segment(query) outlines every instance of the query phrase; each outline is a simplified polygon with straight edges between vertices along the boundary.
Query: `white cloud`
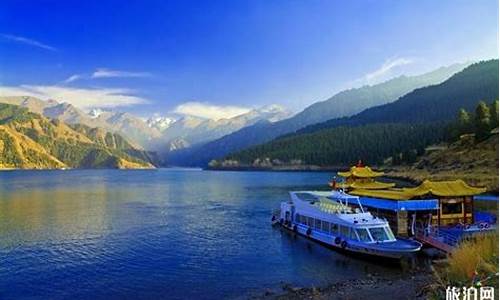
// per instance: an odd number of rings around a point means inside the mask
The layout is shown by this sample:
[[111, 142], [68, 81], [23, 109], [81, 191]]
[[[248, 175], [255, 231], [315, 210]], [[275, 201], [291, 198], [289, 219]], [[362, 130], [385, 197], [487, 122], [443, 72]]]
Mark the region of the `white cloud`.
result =
[[395, 68], [401, 66], [409, 64], [410, 64], [414, 61], [412, 59], [404, 58], [398, 58], [394, 59], [391, 59], [386, 61], [380, 68], [373, 72], [366, 74], [365, 77], [368, 81], [375, 81], [383, 77], [389, 73]]
[[91, 78], [108, 78], [119, 77], [123, 78], [138, 77], [151, 77], [151, 74], [147, 72], [137, 72], [123, 71], [113, 70], [102, 68], [100, 68], [95, 71], [91, 76]]
[[235, 106], [224, 106], [212, 105], [207, 103], [195, 102], [187, 102], [177, 106], [172, 112], [174, 113], [212, 119], [216, 120], [226, 118], [231, 118], [244, 113], [249, 112], [251, 108]]
[[24, 44], [52, 51], [57, 51], [57, 49], [53, 47], [38, 41], [24, 37], [6, 34], [0, 34], [0, 36], [6, 40], [12, 41], [18, 43]]
[[70, 83], [74, 81], [78, 80], [82, 78], [82, 76], [78, 74], [73, 74], [75, 75], [72, 75], [65, 80], [64, 82], [66, 83]]
[[124, 71], [112, 70], [104, 68], [100, 68], [90, 74], [76, 74], [72, 75], [62, 82], [66, 83], [70, 83], [78, 80], [85, 79], [90, 79], [111, 78], [138, 78], [151, 77], [153, 74], [146, 72], [136, 72]]
[[107, 108], [149, 103], [146, 99], [132, 95], [133, 91], [128, 89], [114, 88], [98, 88], [94, 89], [88, 88], [73, 88], [61, 86], [48, 86], [26, 85], [22, 85], [16, 87], [0, 86], [0, 96], [30, 96], [39, 98], [45, 100], [54, 99], [60, 102], [65, 102], [70, 103], [80, 108], [85, 109], [96, 107]]
[[376, 70], [366, 74], [362, 77], [355, 80], [349, 85], [358, 85], [375, 84], [387, 79], [392, 75], [393, 75], [393, 71], [399, 67], [410, 64], [411, 64], [415, 61], [410, 58], [392, 58], [385, 61], [383, 65]]

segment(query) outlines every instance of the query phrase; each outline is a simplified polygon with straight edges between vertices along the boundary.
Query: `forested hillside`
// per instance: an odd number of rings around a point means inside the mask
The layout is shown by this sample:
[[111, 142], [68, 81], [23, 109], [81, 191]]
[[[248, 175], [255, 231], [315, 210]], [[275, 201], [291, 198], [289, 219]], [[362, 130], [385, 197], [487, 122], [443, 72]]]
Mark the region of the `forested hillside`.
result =
[[153, 167], [147, 153], [135, 148], [119, 135], [82, 125], [74, 125], [70, 126], [58, 120], [50, 120], [38, 114], [29, 112], [27, 108], [6, 104], [0, 104], [0, 169], [11, 168], [41, 169], [52, 168], [149, 168]]
[[336, 94], [327, 100], [314, 103], [293, 117], [274, 123], [263, 121], [227, 135], [214, 141], [201, 145], [195, 145], [191, 148], [169, 153], [166, 163], [173, 165], [204, 166], [213, 158], [218, 158], [235, 151], [266, 142], [285, 134], [292, 133], [306, 126], [334, 118], [349, 116], [360, 112], [367, 108], [374, 106], [392, 102], [409, 92], [417, 88], [439, 83], [447, 79], [464, 68], [467, 64], [457, 64], [442, 68], [417, 76], [401, 76], [378, 84], [345, 90]]
[[499, 60], [490, 60], [473, 64], [442, 83], [437, 85], [417, 89], [403, 96], [396, 101], [392, 103], [370, 108], [358, 114], [348, 118], [333, 119], [326, 122], [309, 126], [296, 132], [297, 134], [313, 132], [321, 129], [339, 126], [354, 126], [375, 123], [413, 123], [450, 121], [454, 119], [459, 109], [473, 110], [480, 100], [492, 100], [498, 98], [499, 78]]
[[225, 163], [235, 165], [311, 164], [323, 166], [348, 165], [360, 159], [372, 164], [381, 164], [385, 158], [402, 152], [406, 157], [421, 154], [425, 146], [445, 140], [449, 133], [448, 123], [452, 122], [461, 108], [472, 110], [483, 99], [491, 101], [498, 98], [498, 60], [491, 60], [472, 65], [441, 84], [415, 90], [392, 103], [368, 109], [359, 114], [349, 118], [337, 119], [303, 129], [294, 134], [287, 135], [268, 143], [257, 146], [226, 156], [224, 161], [210, 163], [216, 167]]
[[449, 135], [448, 142], [425, 150], [425, 154], [409, 162], [402, 162], [399, 158], [397, 163], [392, 158], [384, 167], [390, 176], [411, 179], [418, 182], [425, 179], [440, 180], [453, 180], [459, 178], [474, 186], [485, 186], [489, 191], [498, 192], [498, 142], [498, 100], [488, 105], [484, 102], [480, 102], [474, 112], [461, 109], [455, 122], [448, 127]]
[[[420, 152], [428, 145], [441, 141], [445, 135], [445, 127], [443, 123], [433, 123], [431, 124], [372, 124], [355, 127], [341, 127], [330, 129], [326, 129], [313, 133], [286, 137], [227, 156], [226, 160], [239, 162], [239, 164], [252, 166], [254, 164], [265, 166], [264, 160], [269, 159], [272, 165], [288, 164], [293, 165], [344, 166], [354, 163], [360, 159], [369, 164], [381, 165], [386, 157], [410, 149]], [[212, 167], [217, 167], [216, 163], [212, 161]]]

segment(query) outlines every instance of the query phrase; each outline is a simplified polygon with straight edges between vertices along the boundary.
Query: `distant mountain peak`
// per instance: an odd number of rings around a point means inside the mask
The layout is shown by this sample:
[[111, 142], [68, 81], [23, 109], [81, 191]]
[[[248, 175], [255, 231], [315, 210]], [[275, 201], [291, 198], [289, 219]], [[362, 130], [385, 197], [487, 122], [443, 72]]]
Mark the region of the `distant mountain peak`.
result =
[[99, 117], [104, 111], [102, 109], [98, 108], [94, 108], [90, 110], [88, 114], [90, 117], [94, 119]]
[[173, 124], [176, 120], [175, 118], [169, 117], [163, 117], [158, 115], [154, 115], [146, 120], [146, 124], [151, 128], [155, 128], [159, 130], [160, 132], [165, 130]]
[[256, 109], [258, 112], [265, 113], [274, 113], [285, 112], [288, 110], [286, 109], [282, 105], [276, 104], [269, 104], [271, 105], [266, 105]]
[[302, 111], [290, 117], [279, 120], [270, 119], [271, 123], [256, 122], [251, 126], [247, 126], [208, 143], [201, 145], [194, 150], [181, 152], [169, 157], [170, 164], [182, 165], [203, 166], [212, 159], [255, 145], [267, 142], [279, 136], [291, 133], [313, 124], [320, 123], [333, 119], [352, 116], [368, 108], [393, 102], [414, 90], [433, 85], [439, 84], [448, 79], [454, 74], [464, 69], [467, 64], [456, 64], [446, 67], [437, 69], [431, 72], [414, 76], [400, 76], [381, 83], [343, 90], [323, 101], [313, 103]]
[[49, 99], [46, 101], [49, 106], [57, 105], [60, 103], [54, 99]]

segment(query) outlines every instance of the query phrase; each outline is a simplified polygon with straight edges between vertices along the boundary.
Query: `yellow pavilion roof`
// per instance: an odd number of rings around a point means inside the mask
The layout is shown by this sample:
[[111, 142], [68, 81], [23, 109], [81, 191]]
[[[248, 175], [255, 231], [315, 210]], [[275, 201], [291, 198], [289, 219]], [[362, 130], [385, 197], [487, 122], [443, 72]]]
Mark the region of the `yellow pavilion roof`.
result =
[[386, 199], [397, 200], [406, 200], [410, 199], [414, 197], [412, 194], [408, 193], [407, 192], [400, 189], [375, 190], [361, 189], [355, 189], [351, 191], [350, 190], [349, 194], [360, 196], [361, 196]]
[[382, 172], [378, 172], [374, 171], [369, 167], [368, 166], [362, 167], [352, 166], [349, 171], [344, 172], [340, 172], [336, 173], [340, 176], [345, 177], [350, 177], [352, 176], [365, 178], [374, 177], [378, 177], [384, 175], [384, 173]]
[[445, 197], [450, 196], [470, 196], [480, 194], [486, 192], [486, 188], [479, 188], [470, 186], [462, 180], [448, 181], [437, 181], [435, 182], [427, 180], [418, 186], [413, 188], [392, 189], [386, 190], [355, 189], [349, 193], [355, 195], [362, 196], [398, 200], [404, 200], [426, 195], [431, 194], [435, 196]]
[[[336, 183], [335, 186], [337, 188], [341, 188], [345, 189], [349, 188], [356, 189], [384, 189], [393, 188], [395, 185], [395, 183], [386, 183], [375, 181], [371, 181], [373, 182], [350, 182], [352, 183], [342, 182]], [[332, 183], [330, 185], [333, 187]]]
[[371, 181], [373, 182], [354, 182], [350, 184], [350, 188], [357, 189], [370, 189], [368, 190], [375, 189], [384, 189], [393, 188], [395, 185], [395, 183], [387, 183], [375, 181]]

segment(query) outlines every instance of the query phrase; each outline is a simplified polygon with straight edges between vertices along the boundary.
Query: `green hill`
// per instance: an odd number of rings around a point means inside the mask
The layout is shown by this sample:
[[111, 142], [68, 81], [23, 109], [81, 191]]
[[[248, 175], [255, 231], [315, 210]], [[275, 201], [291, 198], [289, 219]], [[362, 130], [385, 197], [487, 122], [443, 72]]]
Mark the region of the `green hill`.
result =
[[57, 120], [50, 120], [38, 114], [29, 112], [27, 108], [8, 104], [0, 104], [0, 169], [9, 169], [13, 168], [30, 169], [75, 168], [154, 168], [146, 152], [136, 149], [119, 135], [106, 132], [102, 130], [82, 125], [69, 125]]

